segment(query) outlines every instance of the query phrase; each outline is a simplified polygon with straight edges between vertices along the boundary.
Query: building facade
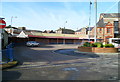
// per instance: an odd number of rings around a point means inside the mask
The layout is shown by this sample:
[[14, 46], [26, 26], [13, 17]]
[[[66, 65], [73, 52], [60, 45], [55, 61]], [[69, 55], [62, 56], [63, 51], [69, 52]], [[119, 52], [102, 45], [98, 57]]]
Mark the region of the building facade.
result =
[[[115, 38], [120, 35], [120, 30], [119, 32], [120, 28], [119, 17], [118, 13], [102, 13], [100, 16], [99, 21], [97, 23], [96, 34], [96, 38], [98, 42], [104, 42], [108, 43], [108, 39], [111, 38]], [[93, 28], [90, 33], [90, 38], [94, 38], [95, 28]]]

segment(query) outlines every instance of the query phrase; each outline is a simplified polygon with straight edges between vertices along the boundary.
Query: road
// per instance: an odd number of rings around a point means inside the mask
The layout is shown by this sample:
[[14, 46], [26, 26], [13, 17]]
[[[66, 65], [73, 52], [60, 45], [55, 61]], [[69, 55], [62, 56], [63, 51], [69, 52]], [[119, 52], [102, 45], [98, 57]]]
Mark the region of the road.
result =
[[69, 54], [58, 53], [54, 52], [55, 50], [62, 49], [77, 49], [78, 45], [43, 45], [39, 47], [34, 47], [18, 46], [14, 48], [14, 58], [21, 62], [20, 63], [19, 65], [13, 68], [5, 70], [3, 70], [3, 80], [117, 80], [118, 78], [118, 55], [99, 55], [94, 57], [88, 56], [83, 56], [87, 54], [75, 54], [72, 50], [72, 52], [68, 50], [64, 52], [68, 52]]

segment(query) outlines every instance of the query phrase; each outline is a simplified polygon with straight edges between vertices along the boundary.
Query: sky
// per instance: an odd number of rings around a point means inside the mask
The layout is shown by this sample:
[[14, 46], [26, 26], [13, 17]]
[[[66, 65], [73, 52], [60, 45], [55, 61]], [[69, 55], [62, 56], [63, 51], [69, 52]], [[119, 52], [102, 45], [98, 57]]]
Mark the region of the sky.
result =
[[[26, 27], [27, 29], [36, 30], [42, 30], [40, 31], [49, 30], [56, 30], [60, 28], [60, 27], [64, 27], [68, 29], [71, 29], [76, 30], [89, 25], [89, 19], [90, 13], [89, 15], [90, 10], [89, 9], [90, 3], [88, 2], [2, 2], [2, 14], [0, 17], [6, 18], [4, 19], [6, 22], [6, 26], [11, 25], [11, 18], [13, 15], [12, 22], [12, 26], [17, 27]], [[101, 13], [118, 13], [118, 3], [116, 2], [98, 2], [98, 12], [97, 17], [99, 21], [100, 12]], [[91, 9], [91, 22], [90, 20], [91, 25], [89, 26], [94, 26], [95, 24], [95, 11], [94, 2], [92, 2]], [[66, 22], [67, 20], [67, 24]]]

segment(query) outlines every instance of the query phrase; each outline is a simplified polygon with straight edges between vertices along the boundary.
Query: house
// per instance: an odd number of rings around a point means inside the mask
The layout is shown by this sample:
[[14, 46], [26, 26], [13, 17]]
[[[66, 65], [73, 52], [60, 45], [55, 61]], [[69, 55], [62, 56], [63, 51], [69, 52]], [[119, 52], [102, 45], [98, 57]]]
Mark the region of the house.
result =
[[[100, 16], [99, 20], [97, 24], [97, 30], [96, 28], [97, 35], [97, 39], [102, 39], [107, 43], [109, 38], [114, 38], [118, 36], [119, 34], [119, 27], [120, 29], [119, 24], [119, 20], [118, 20], [120, 17], [119, 13], [102, 13]], [[94, 33], [94, 32], [95, 31], [91, 32]]]
[[80, 29], [76, 31], [75, 30], [75, 34], [80, 34], [78, 35], [82, 34], [80, 35], [85, 35], [89, 34], [94, 27], [84, 27]]
[[20, 34], [20, 33], [22, 30], [15, 27], [11, 27], [11, 25], [7, 26], [4, 28], [4, 29], [14, 37], [15, 37]]
[[86, 27], [84, 27], [80, 29], [76, 31], [75, 30], [75, 35], [80, 35], [81, 37], [88, 38], [87, 34], [87, 30]]
[[86, 31], [88, 38], [92, 40], [93, 38], [94, 40], [94, 36], [93, 31], [94, 27], [88, 27], [87, 26]]
[[10, 25], [4, 28], [8, 33], [12, 34], [12, 37], [16, 37], [23, 31], [30, 33], [31, 32], [41, 32], [42, 34], [42, 31], [36, 30], [29, 30], [25, 28], [27, 27], [21, 27], [15, 28], [17, 27], [11, 27]]
[[115, 38], [118, 34], [119, 36], [119, 23], [120, 13], [103, 13], [100, 15], [100, 19], [99, 17], [100, 21], [102, 18], [105, 24], [109, 22], [114, 26], [114, 36]]
[[94, 36], [92, 34], [91, 36], [92, 30], [94, 27], [84, 27], [76, 31], [75, 32], [76, 35], [80, 35], [82, 37], [87, 38], [90, 39], [88, 38], [93, 39]]
[[80, 29], [75, 32], [75, 34], [84, 35], [88, 34], [87, 33], [87, 31], [86, 27], [84, 27]]
[[56, 33], [52, 30], [46, 30], [42, 33]]
[[70, 29], [60, 28], [57, 30], [56, 29], [56, 33], [61, 34], [74, 34], [76, 32]]
[[26, 27], [18, 27], [18, 29], [25, 30], [26, 30]]

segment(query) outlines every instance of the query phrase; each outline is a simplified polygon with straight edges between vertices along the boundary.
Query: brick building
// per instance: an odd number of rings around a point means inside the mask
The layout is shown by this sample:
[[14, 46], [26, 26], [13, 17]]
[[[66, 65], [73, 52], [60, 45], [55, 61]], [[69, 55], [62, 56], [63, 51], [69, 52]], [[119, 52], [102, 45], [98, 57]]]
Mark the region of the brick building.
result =
[[[99, 41], [102, 42], [106, 42], [107, 43], [109, 38], [113, 38], [120, 37], [120, 22], [119, 17], [120, 19], [120, 14], [118, 13], [104, 13], [100, 14], [100, 17], [98, 23], [97, 21], [96, 36], [98, 43]], [[87, 35], [88, 39], [90, 36], [90, 39], [94, 39], [94, 32], [95, 34], [94, 29], [96, 28], [92, 27], [89, 28], [89, 27], [84, 28], [86, 27], [82, 28], [81, 29], [76, 31], [75, 33], [76, 35], [80, 35], [86, 37]]]
[[[120, 26], [119, 28], [119, 21], [120, 15], [117, 13], [102, 13], [100, 16], [99, 20], [97, 24], [96, 33], [97, 36], [96, 37], [98, 40], [99, 42], [100, 38], [103, 43], [103, 41], [107, 43], [109, 38], [114, 38], [118, 37], [120, 33], [119, 30]], [[91, 37], [94, 37], [94, 30], [93, 28], [91, 34], [90, 32]]]
[[84, 27], [80, 29], [76, 31], [75, 30], [75, 34], [80, 35], [87, 35], [87, 31], [86, 27]]
[[[80, 35], [82, 37], [89, 39], [89, 34], [91, 34], [92, 30], [94, 27], [86, 27], [82, 28], [76, 31], [75, 32], [76, 35]], [[94, 39], [92, 38], [95, 36], [91, 35], [90, 39]]]

